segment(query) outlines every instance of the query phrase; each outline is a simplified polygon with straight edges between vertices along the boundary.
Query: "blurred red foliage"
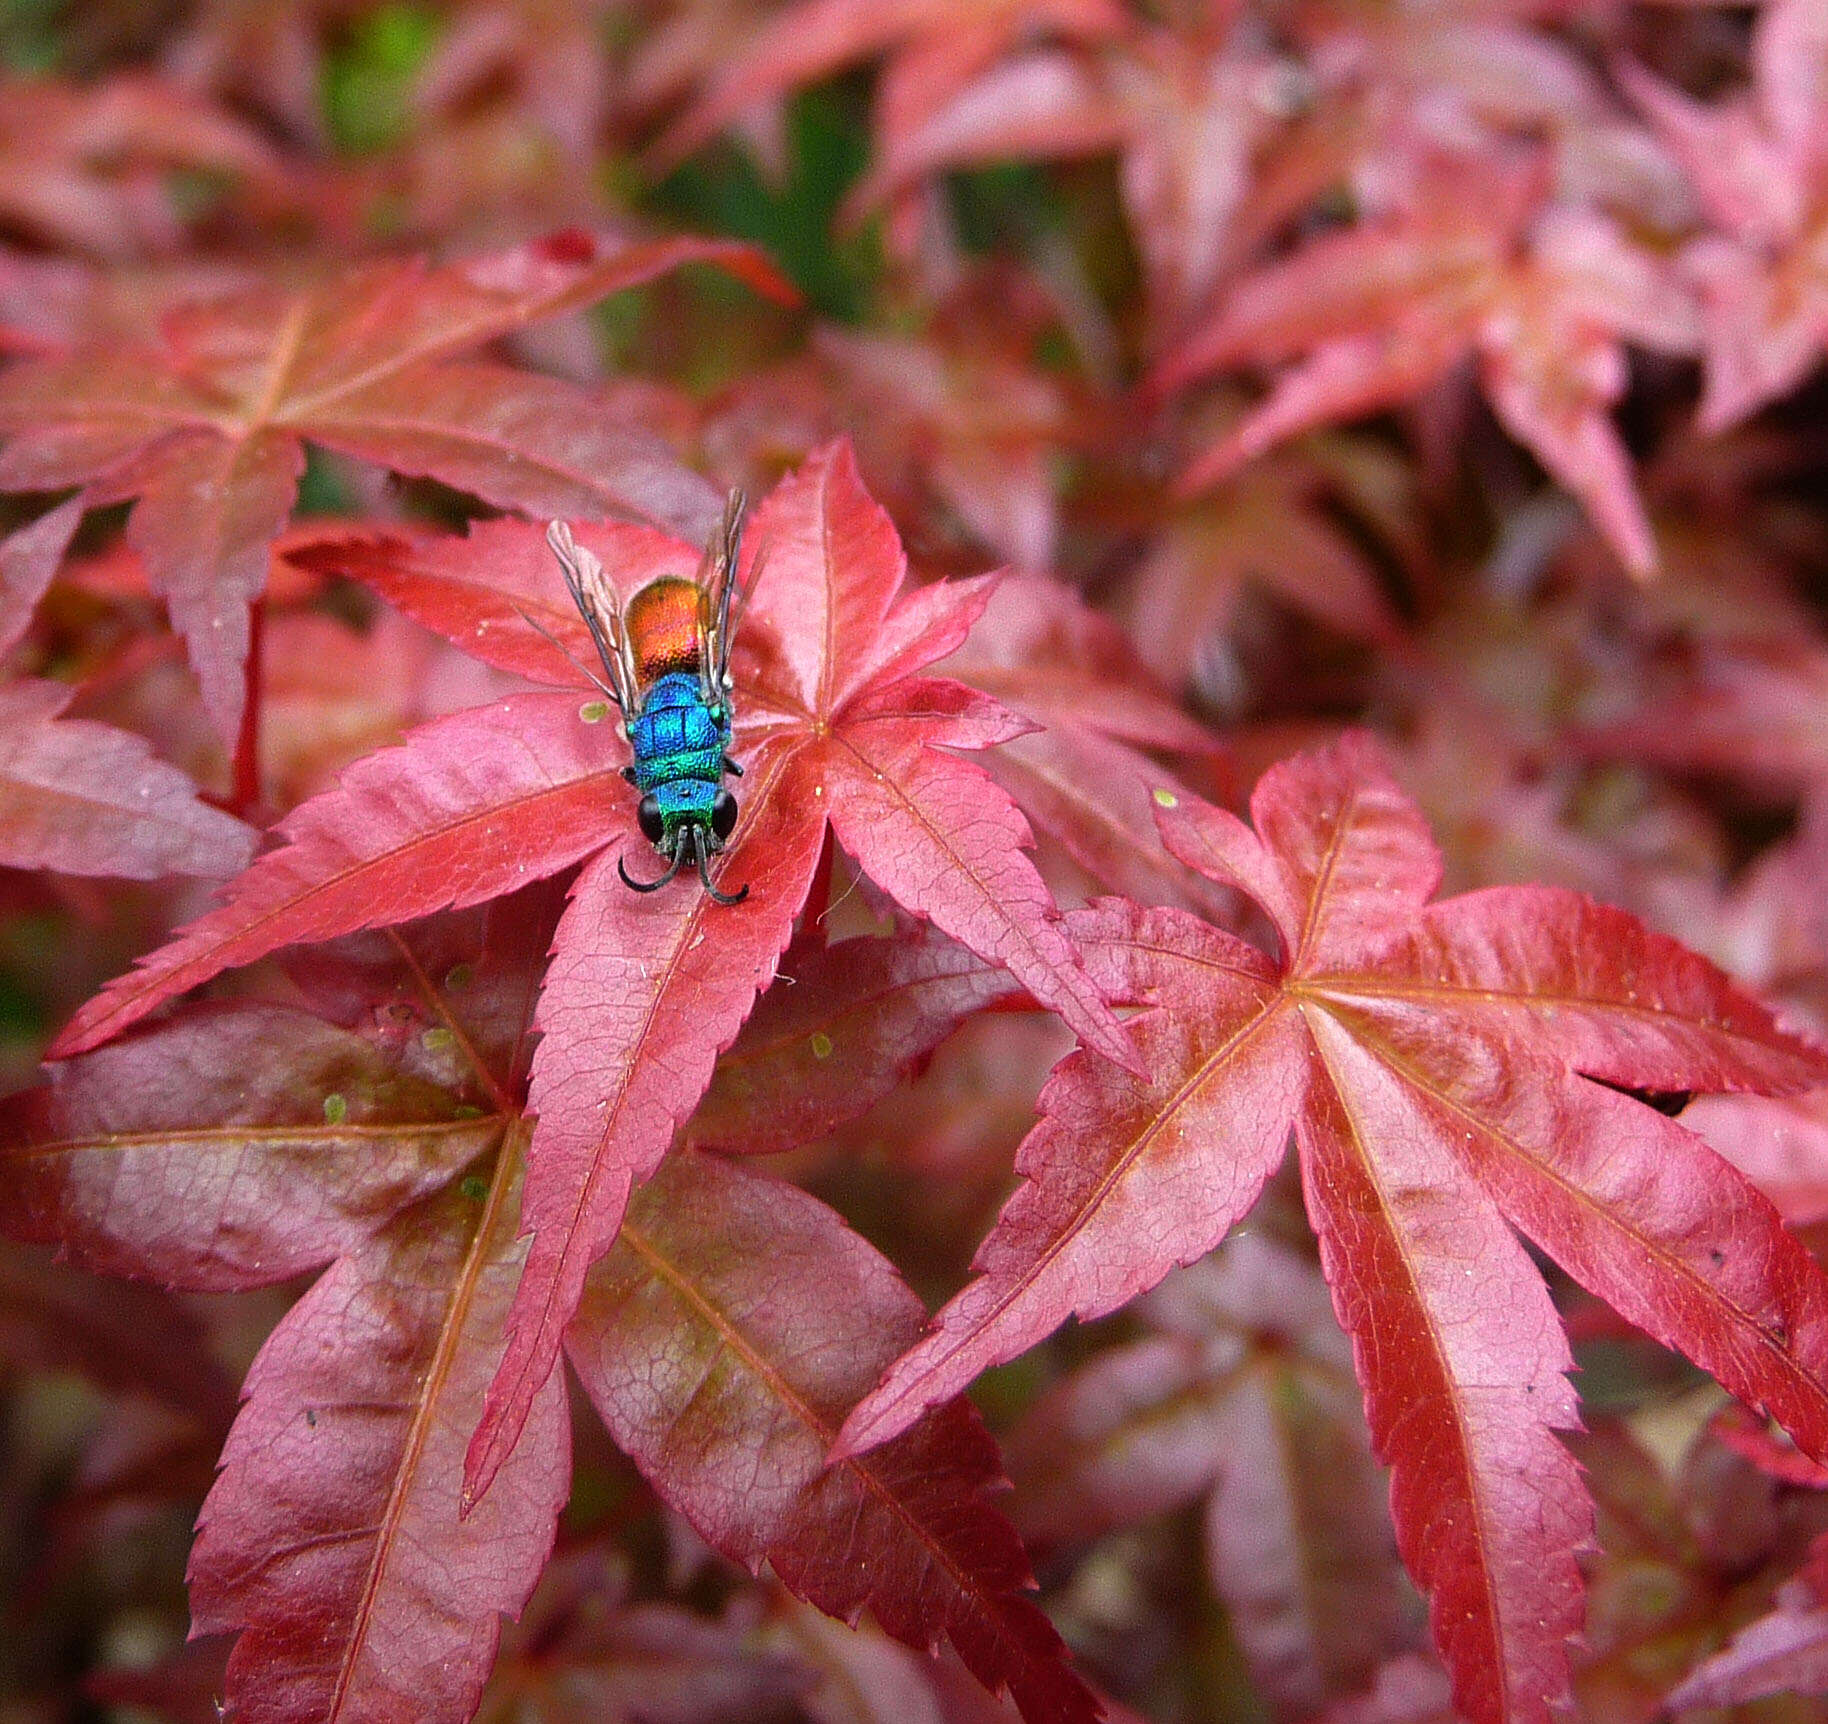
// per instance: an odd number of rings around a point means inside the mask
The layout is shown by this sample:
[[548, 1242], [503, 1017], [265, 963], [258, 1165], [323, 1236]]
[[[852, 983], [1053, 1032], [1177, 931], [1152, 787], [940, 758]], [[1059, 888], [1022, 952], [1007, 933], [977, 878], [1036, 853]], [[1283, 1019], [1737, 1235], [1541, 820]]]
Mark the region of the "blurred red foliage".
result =
[[[1706, 1708], [1814, 1718], [1828, 1673], [1828, 599], [1828, 0], [1722, 7], [1479, 0], [195, 0], [20, 10], [0, 44], [0, 1550], [0, 1715], [38, 1724], [129, 1706], [181, 1721], [754, 1720], [1641, 1720]], [[626, 731], [544, 531], [557, 518], [602, 565], [606, 615], [652, 577], [692, 575], [732, 487], [750, 493], [728, 700], [739, 815], [713, 865], [734, 906], [684, 877], [650, 896]]]

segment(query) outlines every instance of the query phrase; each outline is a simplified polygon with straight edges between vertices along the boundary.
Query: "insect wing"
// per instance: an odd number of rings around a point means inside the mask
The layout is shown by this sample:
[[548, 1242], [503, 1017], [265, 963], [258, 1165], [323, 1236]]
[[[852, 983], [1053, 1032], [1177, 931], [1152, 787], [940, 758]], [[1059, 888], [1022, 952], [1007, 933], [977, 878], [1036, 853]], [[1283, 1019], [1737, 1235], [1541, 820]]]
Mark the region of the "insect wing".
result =
[[746, 500], [740, 488], [729, 493], [720, 525], [707, 545], [700, 573], [705, 631], [701, 661], [705, 675], [707, 701], [720, 701], [726, 691], [733, 634], [732, 603], [739, 581], [740, 555]]
[[718, 673], [720, 683], [727, 689], [730, 685], [730, 667], [735, 638], [740, 631], [752, 595], [758, 583], [768, 557], [769, 541], [763, 540], [751, 559], [747, 577], [739, 584], [733, 575], [731, 584], [736, 590], [733, 604], [726, 600], [725, 609], [728, 620], [722, 632], [722, 660]]
[[635, 671], [618, 598], [595, 554], [577, 544], [566, 521], [554, 521], [548, 526], [547, 540], [561, 566], [566, 585], [591, 635], [610, 681], [614, 699], [627, 715], [635, 711]]

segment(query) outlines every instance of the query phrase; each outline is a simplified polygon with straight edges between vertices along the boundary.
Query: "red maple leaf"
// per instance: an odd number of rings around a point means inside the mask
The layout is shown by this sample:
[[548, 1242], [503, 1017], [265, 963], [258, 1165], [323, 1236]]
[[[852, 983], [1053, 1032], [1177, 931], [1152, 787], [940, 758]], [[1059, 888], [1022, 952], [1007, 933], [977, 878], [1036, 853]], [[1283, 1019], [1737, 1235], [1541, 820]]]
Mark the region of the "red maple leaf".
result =
[[1063, 1662], [1058, 1634], [1024, 1593], [1031, 1577], [1015, 1531], [983, 1498], [997, 1478], [997, 1448], [974, 1411], [959, 1399], [880, 1451], [829, 1467], [826, 1457], [844, 1415], [884, 1361], [920, 1331], [920, 1304], [881, 1257], [826, 1207], [790, 1185], [692, 1151], [681, 1151], [643, 1188], [611, 1253], [591, 1271], [581, 1307], [566, 1336], [566, 1355], [618, 1445], [716, 1548], [757, 1571], [765, 1560], [793, 1593], [846, 1620], [868, 1605], [886, 1631], [909, 1644], [932, 1644], [938, 1620], [970, 1670], [992, 1691], [1007, 1688], [1030, 1724], [1089, 1724], [1098, 1707]]
[[[277, 949], [477, 902], [590, 858], [558, 930], [540, 1002], [530, 1101], [538, 1117], [524, 1209], [535, 1239], [511, 1326], [513, 1338], [469, 1464], [472, 1493], [486, 1489], [551, 1369], [589, 1266], [613, 1242], [632, 1186], [652, 1173], [774, 969], [812, 884], [828, 825], [874, 880], [902, 904], [1009, 971], [1111, 1060], [1132, 1061], [1128, 1042], [1056, 918], [1046, 887], [1025, 855], [1027, 823], [985, 772], [948, 751], [985, 748], [1026, 728], [986, 696], [921, 670], [960, 645], [989, 593], [983, 580], [899, 594], [906, 566], [893, 525], [863, 490], [847, 448], [817, 454], [758, 509], [746, 543], [767, 548], [738, 653], [738, 751], [745, 769], [742, 813], [723, 878], [750, 887], [748, 903], [728, 911], [688, 888], [638, 898], [616, 879], [616, 860], [636, 831], [622, 745], [574, 664], [535, 624], [583, 656], [589, 643], [538, 530], [520, 523], [493, 522], [464, 540], [332, 548], [320, 559], [371, 582], [428, 625], [500, 666], [564, 685], [561, 691], [520, 694], [422, 727], [399, 749], [368, 756], [279, 826], [287, 840], [228, 887], [225, 901], [95, 998], [58, 1038], [58, 1057], [94, 1047], [185, 989]], [[698, 551], [653, 529], [609, 525], [580, 531], [626, 593], [660, 573], [689, 573]]]
[[1021, 342], [1026, 332], [1011, 318], [977, 317], [963, 335], [942, 331], [922, 340], [828, 330], [819, 333], [817, 348], [841, 392], [868, 426], [858, 443], [871, 475], [895, 464], [924, 469], [927, 484], [963, 519], [976, 538], [1019, 568], [1040, 569], [1052, 562], [1057, 534], [1057, 489], [1050, 463], [1079, 436], [1092, 410], [1054, 377], [1036, 373]]
[[183, 170], [274, 194], [285, 190], [286, 168], [256, 131], [227, 112], [145, 76], [119, 75], [82, 88], [47, 78], [8, 77], [0, 88], [0, 216], [8, 227], [62, 249], [117, 259], [180, 249], [188, 222], [177, 173]]
[[[522, 1156], [497, 1151], [512, 1124], [502, 1099], [519, 1033], [512, 1004], [516, 978], [524, 1021], [531, 968], [548, 929], [515, 904], [518, 942], [474, 915], [465, 926], [413, 931], [382, 955], [328, 953], [299, 978], [309, 994], [360, 1001], [347, 1015], [366, 1034], [293, 1007], [204, 1004], [57, 1070], [50, 1084], [8, 1099], [0, 1116], [0, 1225], [18, 1237], [54, 1239], [89, 1268], [188, 1289], [246, 1289], [333, 1265], [281, 1322], [253, 1365], [191, 1558], [192, 1605], [199, 1631], [242, 1630], [226, 1683], [237, 1716], [266, 1723], [373, 1715], [410, 1690], [415, 1716], [461, 1724], [486, 1675], [502, 1612], [518, 1610], [544, 1561], [566, 1485], [564, 1399], [556, 1384], [491, 1511], [462, 1524], [456, 1513], [460, 1457], [494, 1358], [518, 1260], [512, 1199]], [[376, 1024], [408, 1030], [390, 1041]]]
[[[559, 1724], [632, 1719], [660, 1710], [671, 1724], [714, 1724], [717, 1719], [773, 1718], [788, 1713], [790, 1701], [816, 1683], [814, 1671], [778, 1638], [757, 1633], [750, 1600], [738, 1595], [716, 1619], [671, 1601], [634, 1602], [630, 1597], [632, 1576], [619, 1554], [594, 1540], [555, 1556], [517, 1625], [505, 1632], [493, 1684], [503, 1703]], [[493, 1693], [485, 1694], [479, 1716], [498, 1716]]]
[[1699, 1424], [1700, 1406], [1680, 1421], [1675, 1447], [1660, 1438], [1651, 1446], [1633, 1421], [1599, 1413], [1591, 1429], [1568, 1439], [1595, 1501], [1599, 1538], [1586, 1560], [1591, 1599], [1577, 1686], [1587, 1717], [1690, 1715], [1689, 1708], [1729, 1708], [1758, 1694], [1811, 1686], [1806, 1659], [1821, 1669], [1821, 1592], [1828, 1499], [1822, 1492], [1823, 1471], [1766, 1434], [1766, 1424], [1730, 1403], [1724, 1413]]
[[891, 138], [925, 119], [1012, 45], [1043, 32], [1093, 40], [1120, 32], [1126, 24], [1122, 9], [1111, 0], [878, 0], [866, 6], [851, 0], [802, 0], [773, 14], [735, 54], [722, 53], [710, 89], [669, 126], [652, 153], [666, 165], [686, 157], [750, 108], [886, 51], [891, 56], [878, 96], [881, 129]]
[[207, 1339], [194, 1314], [169, 1294], [150, 1286], [124, 1287], [56, 1260], [41, 1247], [0, 1241], [0, 1332], [9, 1366], [79, 1375], [101, 1389], [139, 1397], [188, 1423], [185, 1441], [195, 1435], [220, 1437], [234, 1411], [234, 1386], [207, 1350]]
[[126, 529], [187, 643], [211, 714], [228, 738], [236, 734], [243, 705], [250, 602], [266, 584], [270, 546], [289, 518], [308, 442], [466, 489], [496, 506], [543, 514], [612, 512], [701, 532], [715, 519], [719, 500], [706, 482], [682, 468], [659, 438], [628, 423], [579, 386], [458, 355], [691, 261], [717, 262], [769, 292], [792, 294], [751, 247], [727, 241], [676, 239], [630, 244], [573, 232], [450, 266], [401, 261], [347, 270], [315, 286], [266, 285], [168, 313], [157, 342], [95, 341], [68, 355], [26, 362], [0, 378], [0, 489], [47, 490], [80, 484], [90, 504], [138, 498]]
[[71, 498], [0, 540], [0, 655], [10, 652], [24, 636], [30, 626], [33, 610], [56, 574], [83, 515], [81, 498]]
[[[828, 945], [822, 933], [802, 932], [780, 962], [781, 985], [768, 991], [730, 1049], [719, 1059], [713, 1080], [686, 1131], [692, 1144], [746, 1155], [777, 1152], [815, 1141], [871, 1109], [972, 1014], [1023, 999], [1013, 978], [931, 927], [911, 927], [887, 938], [851, 938]], [[1067, 931], [1077, 937], [1084, 925], [1082, 912], [1066, 916]]]
[[1733, 1707], [1771, 1695], [1786, 1693], [1820, 1694], [1828, 1691], [1828, 1534], [1818, 1538], [1802, 1571], [1779, 1589], [1774, 1607], [1739, 1631], [1729, 1646], [1704, 1661], [1668, 1694], [1670, 1709]]
[[1144, 1338], [1109, 1348], [1043, 1396], [1009, 1440], [1017, 1525], [1032, 1542], [1079, 1541], [1203, 1499], [1208, 1569], [1259, 1690], [1286, 1715], [1304, 1717], [1367, 1681], [1381, 1658], [1403, 1649], [1402, 1584], [1389, 1523], [1350, 1373], [1351, 1357], [1316, 1266], [1264, 1232], [1240, 1230], [1215, 1253], [1171, 1277], [1139, 1304]]
[[1709, 964], [1620, 912], [1548, 887], [1493, 888], [1429, 905], [1441, 862], [1422, 820], [1363, 736], [1267, 773], [1252, 799], [1255, 833], [1231, 815], [1184, 798], [1159, 813], [1165, 842], [1189, 865], [1250, 892], [1276, 928], [1277, 959], [1170, 908], [1149, 912], [1142, 939], [1084, 950], [1115, 993], [1154, 1001], [1130, 1026], [1150, 1065], [1144, 1081], [1085, 1051], [1064, 1062], [1042, 1095], [1042, 1118], [1017, 1158], [1024, 1181], [977, 1255], [978, 1274], [849, 1419], [835, 1453], [858, 1454], [1072, 1316], [1107, 1312], [1205, 1251], [1247, 1210], [1295, 1132], [1308, 1208], [1340, 1321], [1352, 1339], [1374, 1444], [1392, 1473], [1393, 1513], [1404, 1562], [1427, 1593], [1459, 1709], [1473, 1721], [1545, 1719], [1568, 1685], [1565, 1639], [1579, 1627], [1580, 1577], [1573, 1555], [1592, 1525], [1576, 1466], [1555, 1435], [1576, 1422], [1567, 1350], [1549, 1293], [1513, 1226], [1628, 1319], [1776, 1417], [1807, 1454], [1828, 1456], [1828, 1282], [1756, 1189], [1678, 1123], [1605, 1084], [1648, 1090], [1798, 1090], [1828, 1073], [1828, 1056], [1791, 1036]]
[[[526, 1164], [528, 1055], [539, 976], [563, 903], [557, 885], [540, 885], [480, 909], [290, 954], [291, 981], [314, 1010], [252, 1002], [195, 1005], [60, 1066], [49, 1084], [0, 1103], [0, 1229], [31, 1240], [56, 1240], [87, 1267], [198, 1290], [262, 1286], [329, 1264], [262, 1347], [202, 1519], [189, 1573], [198, 1629], [239, 1633], [226, 1684], [236, 1716], [268, 1724], [387, 1715], [458, 1724], [473, 1714], [505, 1615], [520, 1611], [545, 1561], [570, 1477], [563, 1373], [548, 1373], [492, 1491], [461, 1514], [462, 1456], [503, 1348], [522, 1257], [517, 1196]], [[831, 1471], [825, 1458], [846, 1408], [919, 1329], [921, 1307], [885, 1260], [810, 1196], [758, 1173], [683, 1151], [637, 1194], [614, 1249], [592, 1271], [564, 1339], [583, 1387], [656, 1492], [718, 1549], [755, 1569], [765, 1560], [796, 1596], [851, 1619], [867, 1607], [894, 1636], [923, 1650], [948, 1637], [979, 1680], [1014, 1693], [1031, 1724], [1088, 1724], [1097, 1710], [1038, 1606], [1016, 1532], [986, 1499], [1000, 1478], [995, 1444], [962, 1402], [873, 1454]], [[178, 1347], [165, 1370], [198, 1405], [194, 1348]]]
[[1793, 797], [1828, 783], [1828, 653], [1813, 640], [1776, 637], [1706, 642], [1682, 665], [1671, 689], [1655, 691], [1632, 715], [1586, 733], [1581, 744], [1604, 757], [1633, 759], [1676, 770], [1723, 775], [1770, 793]]
[[[21, 680], [0, 684], [0, 866], [149, 880], [170, 873], [225, 877], [246, 864], [254, 836], [240, 821], [200, 801], [196, 786], [178, 769], [155, 759], [144, 738], [90, 720], [59, 717], [76, 691], [49, 681]], [[81, 499], [70, 499], [0, 541], [0, 655], [12, 650], [28, 629], [35, 604], [53, 578], [82, 516]]]
[[[864, 1116], [925, 1062], [965, 1022], [981, 1012], [1033, 1010], [1033, 1002], [1012, 975], [929, 926], [909, 924], [886, 937], [851, 937], [828, 945], [822, 931], [803, 930], [780, 962], [781, 985], [767, 992], [729, 1050], [720, 1057], [712, 1083], [686, 1130], [692, 1144], [738, 1154], [768, 1154], [811, 1143]], [[1115, 898], [1066, 912], [1062, 925], [1077, 945], [1109, 948], [1130, 944], [1136, 937], [1137, 906]], [[1205, 883], [1216, 906], [1235, 909], [1236, 893]], [[908, 1145], [921, 1141], [918, 1110], [906, 1114]]]
[[[1401, 625], [1360, 542], [1337, 519], [1342, 510], [1400, 556], [1406, 552], [1404, 479], [1367, 439], [1338, 436], [1273, 454], [1234, 475], [1214, 492], [1166, 513], [1129, 585], [1126, 608], [1129, 630], [1153, 671], [1170, 687], [1218, 684], [1211, 698], [1221, 704], [1217, 674], [1247, 593], [1254, 590], [1347, 636], [1393, 649], [1402, 639]], [[1386, 501], [1370, 495], [1380, 483], [1396, 495]]]
[[1265, 267], [1236, 282], [1218, 315], [1163, 361], [1153, 385], [1164, 390], [1239, 363], [1287, 365], [1267, 399], [1181, 475], [1182, 490], [1196, 493], [1295, 432], [1410, 401], [1468, 359], [1476, 361], [1482, 389], [1501, 421], [1588, 510], [1628, 569], [1642, 576], [1656, 566], [1654, 543], [1633, 483], [1630, 458], [1608, 414], [1625, 389], [1625, 340], [1675, 354], [1690, 351], [1698, 339], [1693, 308], [1671, 269], [1632, 243], [1615, 222], [1597, 211], [1546, 202], [1540, 163], [1519, 168], [1475, 156], [1426, 158], [1398, 208], [1366, 226], [1324, 235], [1288, 259]]
[[[733, 481], [757, 471], [770, 480], [782, 465], [840, 434], [851, 436], [872, 488], [899, 518], [920, 519], [925, 529], [917, 559], [930, 566], [952, 554], [948, 540], [976, 541], [1020, 569], [1046, 568], [1055, 557], [1060, 511], [1058, 463], [1064, 450], [1086, 450], [1106, 431], [1107, 413], [1083, 380], [1062, 368], [1036, 366], [1036, 351], [1062, 330], [1061, 304], [1034, 275], [1006, 263], [964, 268], [919, 330], [892, 334], [822, 328], [814, 333], [810, 354], [736, 379], [699, 418], [696, 437]], [[1072, 338], [1097, 346], [1081, 323]]]
[[1463, 1724], [1453, 1704], [1448, 1675], [1434, 1659], [1417, 1654], [1404, 1654], [1382, 1666], [1369, 1692], [1328, 1708], [1316, 1724]]
[[1828, 1091], [1817, 1089], [1798, 1097], [1774, 1098], [1749, 1095], [1700, 1097], [1683, 1113], [1684, 1123], [1755, 1182], [1773, 1201], [1791, 1226], [1802, 1228], [1828, 1219]]
[[1253, 159], [1266, 138], [1287, 122], [1302, 77], [1293, 63], [1266, 52], [1250, 30], [1228, 41], [1224, 27], [1154, 29], [1135, 25], [1114, 40], [1093, 36], [1081, 46], [1032, 49], [985, 66], [925, 111], [884, 115], [876, 163], [846, 201], [851, 218], [918, 179], [998, 161], [1071, 158], [1116, 151], [1121, 157], [1121, 189], [1135, 239], [1149, 271], [1157, 320], [1171, 329], [1203, 300], [1234, 256], [1236, 217], [1252, 186]]
[[1179, 791], [1181, 781], [1142, 752], [1149, 749], [1214, 760], [1223, 753], [1216, 739], [1164, 696], [1132, 651], [1121, 630], [1058, 582], [1040, 574], [1012, 574], [1001, 580], [971, 638], [945, 667], [1040, 727], [1006, 744], [991, 757], [990, 769], [1034, 823], [1103, 886], [1142, 901], [1175, 903], [1223, 918], [1234, 906], [1227, 892], [1181, 869], [1163, 849], [1150, 817], [1153, 790]]
[[147, 880], [171, 873], [224, 877], [243, 867], [254, 849], [255, 833], [242, 822], [200, 800], [196, 786], [181, 770], [156, 759], [144, 738], [91, 720], [59, 717], [74, 691], [56, 683], [29, 680], [0, 684], [0, 866]]
[[1752, 42], [1753, 85], [1749, 92], [1713, 107], [1700, 103], [1631, 65], [1620, 68], [1624, 82], [1685, 172], [1718, 232], [1693, 242], [1684, 259], [1701, 288], [1707, 375], [1699, 418], [1702, 429], [1718, 433], [1797, 385], [1816, 367], [1828, 342], [1828, 69], [1820, 7], [1809, 0], [1778, 0], [1760, 12]]
[[[588, 157], [623, 89], [604, 50], [604, 31], [615, 0], [486, 0], [443, 16], [416, 65], [396, 68], [402, 86], [390, 98], [413, 123], [403, 138], [382, 127], [389, 156], [398, 157], [428, 140], [449, 151], [472, 122], [522, 115], [574, 159]], [[363, 31], [386, 37], [387, 19], [351, 14], [340, 0], [274, 0], [252, 7], [230, 0], [213, 0], [175, 23], [162, 58], [181, 85], [260, 112], [270, 125], [320, 157], [319, 177], [332, 183], [360, 161], [320, 162], [332, 153], [325, 94], [352, 50], [361, 58]], [[496, 161], [496, 186], [505, 178], [528, 190], [526, 169]], [[454, 180], [468, 191], [460, 171], [437, 182], [434, 195], [449, 200]]]

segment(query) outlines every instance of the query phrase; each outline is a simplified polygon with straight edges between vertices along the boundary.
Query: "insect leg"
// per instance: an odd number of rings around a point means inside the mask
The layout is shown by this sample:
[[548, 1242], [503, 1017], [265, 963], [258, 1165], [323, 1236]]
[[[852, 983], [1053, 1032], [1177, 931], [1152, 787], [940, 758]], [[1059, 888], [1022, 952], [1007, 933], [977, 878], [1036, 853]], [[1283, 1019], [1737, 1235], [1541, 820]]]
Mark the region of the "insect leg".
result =
[[515, 610], [525, 622], [559, 651], [586, 679], [619, 708], [623, 707], [622, 695], [572, 654], [569, 648], [526, 611], [517, 605]]

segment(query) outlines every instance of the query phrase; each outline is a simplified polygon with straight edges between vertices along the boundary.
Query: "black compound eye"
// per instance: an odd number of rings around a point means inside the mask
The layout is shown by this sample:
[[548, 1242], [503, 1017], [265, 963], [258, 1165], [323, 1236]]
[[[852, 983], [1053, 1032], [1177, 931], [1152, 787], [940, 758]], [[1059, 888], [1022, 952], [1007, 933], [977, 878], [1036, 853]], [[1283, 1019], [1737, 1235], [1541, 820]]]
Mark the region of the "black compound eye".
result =
[[664, 819], [658, 798], [651, 792], [642, 797], [637, 810], [637, 821], [643, 836], [656, 845], [660, 844], [664, 836]]
[[721, 839], [728, 838], [734, 827], [738, 813], [737, 799], [728, 791], [720, 789], [715, 796], [711, 813], [711, 825], [716, 836]]

